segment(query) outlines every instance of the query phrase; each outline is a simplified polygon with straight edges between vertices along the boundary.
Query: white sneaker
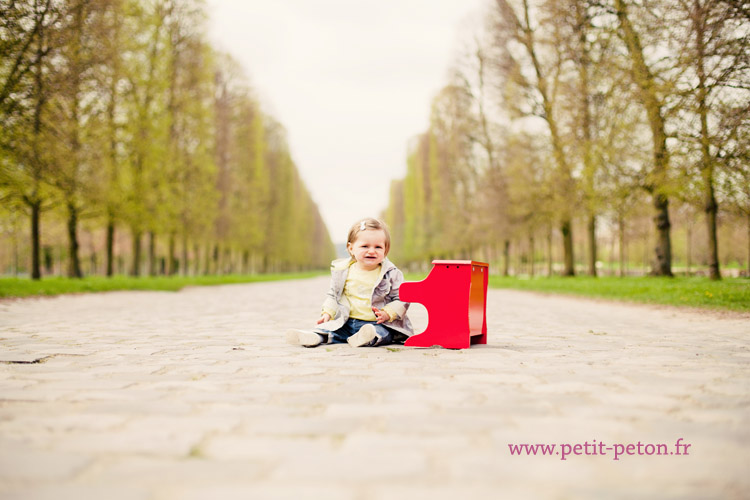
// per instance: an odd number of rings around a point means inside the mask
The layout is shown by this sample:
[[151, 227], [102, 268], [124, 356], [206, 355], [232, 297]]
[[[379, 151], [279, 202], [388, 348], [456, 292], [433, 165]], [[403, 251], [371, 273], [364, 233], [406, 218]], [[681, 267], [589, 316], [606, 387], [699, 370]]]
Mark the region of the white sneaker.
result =
[[370, 324], [366, 324], [360, 328], [358, 332], [347, 339], [350, 346], [355, 347], [361, 347], [368, 346], [373, 340], [377, 338], [376, 331], [374, 325]]
[[306, 330], [291, 329], [286, 332], [285, 337], [286, 342], [293, 345], [299, 345], [307, 347], [313, 347], [321, 344], [323, 340], [323, 336], [314, 332]]

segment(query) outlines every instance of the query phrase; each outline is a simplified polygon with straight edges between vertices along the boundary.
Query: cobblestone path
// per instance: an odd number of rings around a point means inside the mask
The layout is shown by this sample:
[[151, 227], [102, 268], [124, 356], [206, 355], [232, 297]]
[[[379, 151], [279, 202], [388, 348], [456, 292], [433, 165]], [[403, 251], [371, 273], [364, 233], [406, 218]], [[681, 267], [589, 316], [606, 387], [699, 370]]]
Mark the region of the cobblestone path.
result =
[[[493, 290], [489, 291], [489, 344], [459, 351], [397, 347], [354, 349], [344, 345], [306, 349], [283, 344], [283, 332], [290, 327], [307, 327], [314, 321], [329, 280], [320, 279], [188, 289], [181, 292], [122, 292], [0, 302], [0, 499], [350, 499], [649, 498], [750, 498], [750, 318]], [[512, 455], [510, 444], [555, 444], [549, 455]], [[412, 315], [424, 326], [426, 319], [415, 307]]]

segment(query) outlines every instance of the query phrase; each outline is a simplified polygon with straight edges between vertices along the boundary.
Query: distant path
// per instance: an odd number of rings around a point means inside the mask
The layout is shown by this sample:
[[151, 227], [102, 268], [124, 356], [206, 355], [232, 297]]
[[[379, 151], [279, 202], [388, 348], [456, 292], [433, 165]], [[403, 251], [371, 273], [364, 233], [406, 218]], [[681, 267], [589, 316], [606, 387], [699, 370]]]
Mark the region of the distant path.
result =
[[[186, 498], [323, 498], [327, 499], [474, 498], [747, 498], [750, 494], [747, 466], [750, 460], [750, 322], [745, 318], [492, 289], [489, 296], [489, 345], [462, 351], [435, 349], [351, 349], [347, 345], [309, 349], [286, 346], [281, 340], [286, 327], [306, 327], [316, 318], [328, 278], [192, 289], [176, 292], [121, 292], [2, 302], [0, 311], [0, 498]], [[567, 450], [570, 456], [511, 456], [508, 444], [557, 444], [553, 453]], [[672, 454], [679, 439], [690, 445], [687, 455], [644, 455], [660, 443]], [[593, 440], [605, 443], [604, 455], [583, 454], [595, 450]], [[619, 460], [613, 461], [614, 445], [623, 445]]]

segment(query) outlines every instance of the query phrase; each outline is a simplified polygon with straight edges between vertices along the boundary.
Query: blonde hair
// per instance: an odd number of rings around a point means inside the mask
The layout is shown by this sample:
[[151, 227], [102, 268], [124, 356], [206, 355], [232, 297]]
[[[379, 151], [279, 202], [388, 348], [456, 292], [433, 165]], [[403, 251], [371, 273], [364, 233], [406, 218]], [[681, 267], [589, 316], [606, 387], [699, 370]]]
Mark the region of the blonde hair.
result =
[[391, 239], [388, 227], [385, 222], [375, 218], [364, 218], [353, 224], [349, 231], [347, 241], [347, 246], [355, 242], [359, 233], [366, 230], [382, 230], [385, 235], [385, 256], [389, 253]]

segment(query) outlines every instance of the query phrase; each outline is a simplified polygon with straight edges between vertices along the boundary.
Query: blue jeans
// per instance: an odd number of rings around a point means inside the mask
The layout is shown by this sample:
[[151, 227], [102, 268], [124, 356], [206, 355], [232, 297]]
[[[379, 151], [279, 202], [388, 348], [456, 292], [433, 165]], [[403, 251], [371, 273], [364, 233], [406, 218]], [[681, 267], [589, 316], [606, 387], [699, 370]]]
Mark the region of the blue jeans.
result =
[[349, 318], [342, 327], [335, 331], [316, 329], [316, 332], [329, 335], [328, 343], [346, 343], [347, 339], [358, 332], [360, 328], [366, 324], [373, 324], [377, 337], [369, 346], [373, 347], [392, 344], [393, 338], [393, 331], [382, 324], [379, 324], [375, 321], [366, 321], [353, 318]]

